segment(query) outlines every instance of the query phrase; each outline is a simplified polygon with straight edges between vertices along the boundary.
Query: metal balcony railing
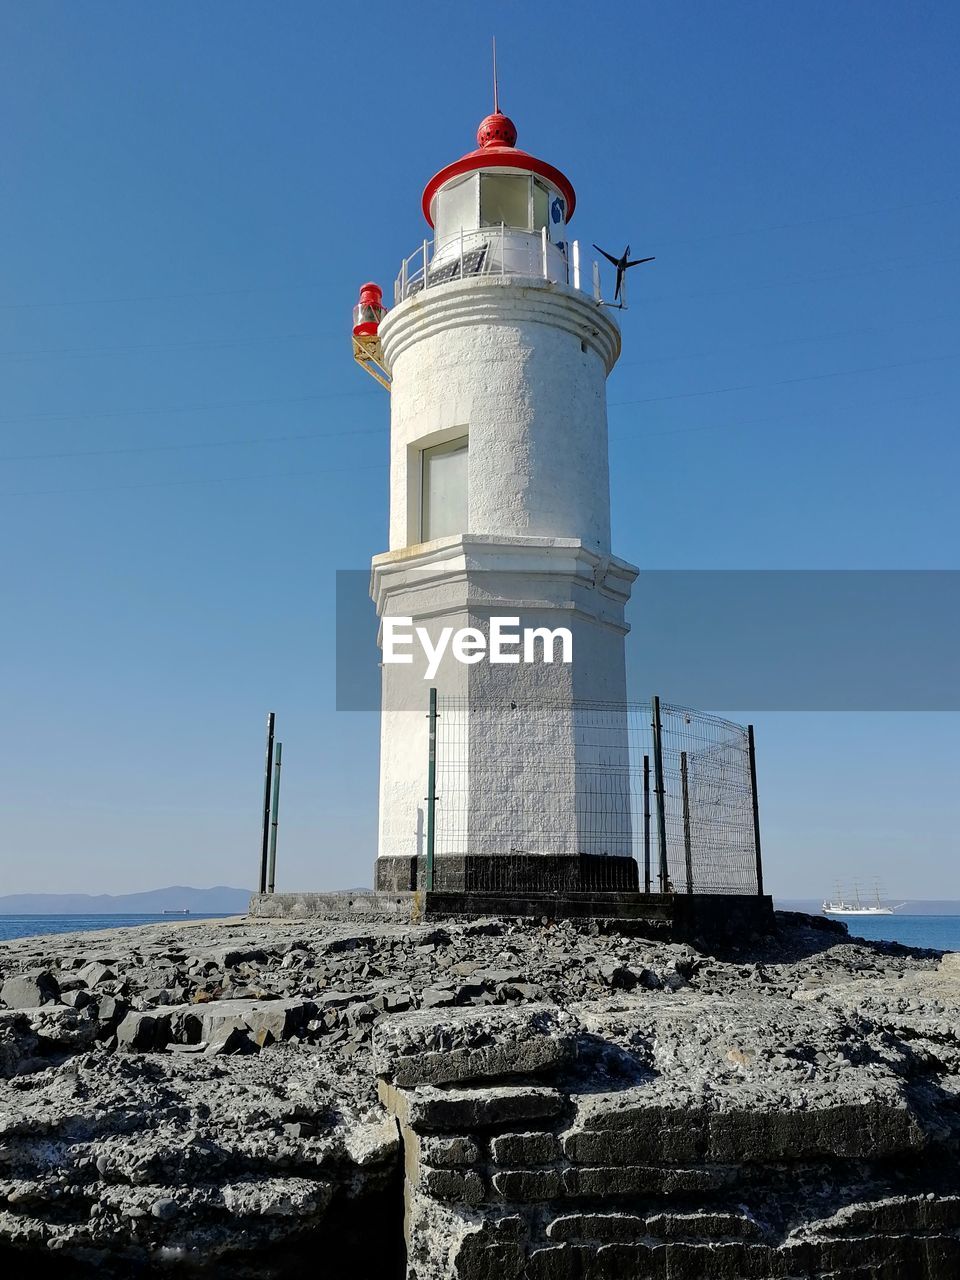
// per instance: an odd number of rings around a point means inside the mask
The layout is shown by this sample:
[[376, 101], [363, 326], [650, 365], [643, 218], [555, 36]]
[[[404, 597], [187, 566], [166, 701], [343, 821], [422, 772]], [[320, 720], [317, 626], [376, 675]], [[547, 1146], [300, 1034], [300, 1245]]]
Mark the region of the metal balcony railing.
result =
[[598, 304], [602, 304], [599, 264], [595, 261], [582, 273], [579, 241], [572, 242], [568, 255], [562, 247], [549, 241], [545, 229], [539, 233], [528, 232], [501, 225], [467, 231], [441, 242], [424, 240], [415, 252], [403, 260], [394, 288], [395, 305], [423, 291], [455, 280], [484, 276], [541, 279], [566, 284], [590, 294]]

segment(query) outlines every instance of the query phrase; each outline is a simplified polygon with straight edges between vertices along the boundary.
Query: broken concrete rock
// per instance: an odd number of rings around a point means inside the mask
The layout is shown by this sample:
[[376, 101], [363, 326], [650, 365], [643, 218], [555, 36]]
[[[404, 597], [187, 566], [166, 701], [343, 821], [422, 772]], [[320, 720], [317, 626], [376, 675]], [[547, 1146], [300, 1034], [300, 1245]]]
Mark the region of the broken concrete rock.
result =
[[108, 965], [93, 961], [83, 966], [74, 973], [74, 977], [81, 982], [88, 988], [94, 988], [106, 981], [116, 980], [118, 974]]
[[170, 1013], [157, 1010], [148, 1011], [130, 1011], [121, 1021], [116, 1031], [118, 1047], [133, 1051], [156, 1051], [164, 1048], [170, 1036]]
[[196, 1008], [200, 1020], [199, 1039], [209, 1041], [232, 1029], [242, 1030], [262, 1044], [286, 1039], [303, 1031], [318, 1007], [311, 1001], [291, 998], [266, 1001], [226, 1000], [204, 1003]]
[[386, 1107], [403, 1124], [422, 1132], [469, 1132], [535, 1119], [548, 1119], [556, 1116], [565, 1108], [566, 1100], [557, 1089], [544, 1086], [522, 1085], [500, 1085], [476, 1089], [428, 1086], [407, 1090], [399, 1089], [382, 1080], [379, 1085], [379, 1096]]
[[0, 987], [0, 999], [8, 1009], [33, 1009], [49, 1002], [56, 1002], [59, 997], [59, 985], [53, 973], [48, 970], [36, 970], [7, 978]]
[[384, 1018], [374, 1032], [374, 1066], [380, 1076], [398, 1085], [437, 1084], [535, 1074], [555, 1070], [570, 1063], [575, 1055], [577, 1022], [570, 1014], [553, 1007], [528, 1005], [518, 1008], [499, 1006], [485, 1009], [467, 1008], [451, 1010], [440, 1023], [434, 1016], [423, 1012]]
[[[778, 939], [745, 941], [736, 957], [618, 933], [595, 923], [447, 925], [444, 929], [364, 920], [171, 924], [0, 945], [0, 982], [38, 971], [52, 974], [64, 995], [87, 990], [95, 999], [83, 1009], [61, 1004], [0, 1012], [0, 1159], [0, 1246], [23, 1247], [23, 1269], [61, 1261], [65, 1276], [84, 1258], [103, 1280], [151, 1273], [161, 1259], [196, 1258], [200, 1280], [260, 1280], [289, 1256], [300, 1269], [318, 1255], [337, 1271], [362, 1276], [398, 1273], [400, 1201], [407, 1203], [408, 1280], [530, 1280], [534, 1278], [767, 1280], [815, 1276], [838, 1280], [955, 1280], [960, 1229], [960, 969], [934, 955], [850, 940], [844, 933], [787, 921]], [[170, 1019], [164, 1051], [116, 1053], [112, 1030], [131, 1012]], [[432, 989], [444, 1001], [425, 1015], [394, 1016]], [[94, 963], [116, 973], [88, 990], [77, 975]], [[204, 1017], [211, 1033], [242, 1052], [205, 1053]], [[391, 1257], [373, 1266], [368, 1251], [383, 1245]], [[560, 1023], [524, 1023], [546, 1011]], [[362, 1228], [346, 1239], [351, 1214]]]

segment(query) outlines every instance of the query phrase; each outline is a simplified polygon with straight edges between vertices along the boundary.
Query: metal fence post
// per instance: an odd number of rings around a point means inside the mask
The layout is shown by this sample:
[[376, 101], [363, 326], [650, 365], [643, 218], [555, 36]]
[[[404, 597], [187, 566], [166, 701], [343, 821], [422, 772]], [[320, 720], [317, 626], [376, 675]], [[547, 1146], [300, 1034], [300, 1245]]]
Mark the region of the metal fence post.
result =
[[756, 864], [756, 880], [758, 897], [764, 894], [763, 881], [757, 781], [754, 727], [751, 723], [747, 728], [748, 749], [751, 787], [752, 809], [754, 832]]
[[650, 761], [648, 753], [643, 755], [643, 841], [644, 863], [644, 893], [649, 894], [651, 889], [650, 828], [651, 813], [650, 808]]
[[653, 715], [654, 790], [657, 804], [658, 828], [659, 876], [660, 893], [666, 893], [669, 880], [667, 856], [664, 773], [662, 743], [662, 730], [659, 695], [652, 699]]
[[267, 719], [267, 737], [263, 812], [259, 892], [266, 893], [269, 837], [270, 831], [270, 812], [275, 722], [275, 713], [269, 712]]
[[687, 751], [681, 751], [680, 757], [684, 846], [686, 881], [686, 890], [688, 894], [693, 892], [692, 854], [688, 780]]
[[437, 738], [437, 688], [431, 688], [429, 692], [429, 716], [428, 780], [427, 807], [426, 859], [425, 891], [429, 893], [433, 891], [436, 814], [436, 760]]
[[277, 741], [275, 749], [275, 759], [273, 785], [271, 833], [270, 840], [268, 878], [268, 893], [275, 893], [276, 858], [279, 812], [280, 776], [281, 771], [282, 743]]

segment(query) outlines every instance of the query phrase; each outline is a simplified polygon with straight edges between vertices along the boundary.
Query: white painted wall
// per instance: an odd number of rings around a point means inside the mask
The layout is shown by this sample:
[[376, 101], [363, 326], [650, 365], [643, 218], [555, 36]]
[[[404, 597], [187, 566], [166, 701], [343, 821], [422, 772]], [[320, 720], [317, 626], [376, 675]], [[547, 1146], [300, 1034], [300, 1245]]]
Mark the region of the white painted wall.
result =
[[[374, 559], [371, 588], [380, 616], [411, 616], [435, 636], [442, 626], [486, 628], [491, 613], [520, 616], [522, 626], [567, 626], [575, 633], [573, 666], [464, 666], [447, 659], [433, 685], [487, 707], [514, 704], [549, 756], [572, 758], [586, 768], [597, 763], [597, 750], [576, 741], [568, 706], [572, 699], [625, 702], [624, 609], [637, 569], [610, 555], [610, 514], [605, 381], [620, 352], [620, 333], [613, 315], [581, 292], [549, 281], [480, 277], [429, 288], [396, 307], [380, 325], [384, 359], [391, 375], [390, 551]], [[469, 765], [455, 828], [467, 832], [470, 853], [509, 854], [522, 828], [534, 852], [577, 853], [597, 834], [575, 809], [580, 776], [544, 800], [516, 752], [516, 722], [485, 717], [469, 719], [459, 757]], [[408, 856], [424, 849], [428, 683], [417, 666], [383, 666], [379, 855]], [[464, 434], [469, 434], [469, 517], [463, 535], [418, 544], [420, 449]], [[595, 818], [599, 830], [614, 810]], [[609, 847], [607, 853], [628, 853], [629, 847]], [[437, 854], [444, 853], [441, 819]], [[440, 805], [455, 803], [449, 788]]]
[[609, 486], [605, 380], [620, 351], [619, 330], [611, 315], [578, 290], [547, 282], [482, 278], [443, 285], [414, 296], [388, 314], [380, 328], [384, 359], [392, 374], [390, 530], [391, 551], [415, 543], [418, 537], [419, 449], [469, 431], [469, 533], [580, 538], [589, 548], [608, 553], [610, 536]]
[[[623, 763], [626, 744], [606, 734], [603, 750], [577, 736], [569, 708], [573, 699], [622, 704], [625, 700], [624, 609], [637, 569], [618, 559], [596, 555], [577, 539], [519, 538], [467, 535], [381, 555], [373, 561], [372, 592], [380, 616], [412, 617], [436, 639], [441, 626], [476, 627], [488, 635], [490, 615], [518, 616], [521, 627], [568, 627], [574, 636], [572, 665], [462, 665], [447, 657], [433, 681], [425, 680], [419, 653], [413, 665], [383, 666], [380, 793], [380, 856], [408, 856], [416, 850], [425, 815], [428, 693], [432, 683], [442, 693], [469, 699], [471, 705], [504, 710], [504, 721], [486, 712], [458, 725], [456, 755], [469, 776], [445, 777], [442, 762], [438, 854], [461, 852], [465, 832], [472, 854], [509, 854], [522, 832], [524, 847], [535, 852], [629, 854], [628, 796], [612, 796], [605, 811], [577, 812], [576, 796], [595, 785], [585, 772], [601, 762], [611, 767]], [[545, 799], [551, 769], [569, 782]], [[623, 837], [600, 845], [599, 835], [619, 823]], [[518, 719], [536, 749], [517, 744]], [[441, 725], [440, 754], [449, 741], [447, 726]], [[563, 761], [573, 761], [572, 772], [556, 767]]]

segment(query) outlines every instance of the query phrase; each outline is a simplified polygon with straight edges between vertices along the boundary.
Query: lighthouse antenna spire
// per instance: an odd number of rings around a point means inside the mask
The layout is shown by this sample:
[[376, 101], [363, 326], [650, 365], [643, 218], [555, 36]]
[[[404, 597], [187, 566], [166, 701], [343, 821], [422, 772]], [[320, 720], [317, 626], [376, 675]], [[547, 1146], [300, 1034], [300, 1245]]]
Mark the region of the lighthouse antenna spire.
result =
[[494, 114], [499, 114], [499, 109], [498, 86], [496, 47], [496, 39], [494, 35], [492, 41], [493, 88], [494, 100]]

